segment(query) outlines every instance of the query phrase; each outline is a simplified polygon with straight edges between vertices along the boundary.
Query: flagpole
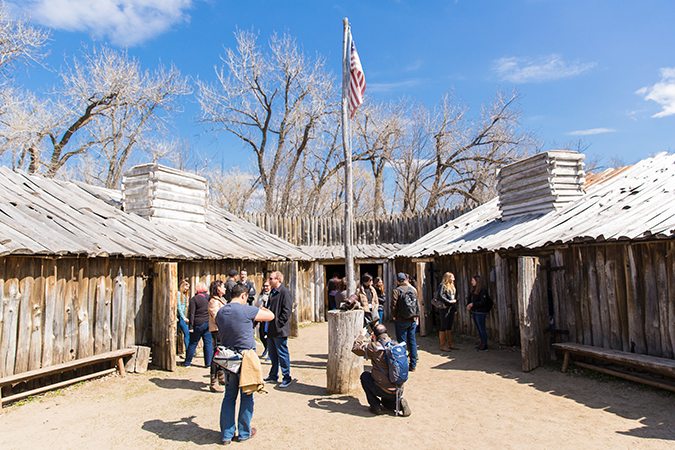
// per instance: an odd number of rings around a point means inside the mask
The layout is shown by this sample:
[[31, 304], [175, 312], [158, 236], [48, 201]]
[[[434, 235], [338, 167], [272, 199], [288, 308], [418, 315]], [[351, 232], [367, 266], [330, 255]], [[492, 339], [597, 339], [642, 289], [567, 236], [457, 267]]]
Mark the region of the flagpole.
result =
[[355, 273], [354, 268], [352, 226], [353, 179], [352, 168], [352, 158], [350, 142], [350, 124], [348, 112], [350, 64], [349, 35], [350, 37], [348, 18], [343, 18], [344, 31], [343, 36], [343, 62], [342, 111], [342, 133], [345, 164], [345, 209], [344, 232], [345, 258], [345, 273], [347, 284], [347, 289], [348, 295], [354, 294], [356, 290]]

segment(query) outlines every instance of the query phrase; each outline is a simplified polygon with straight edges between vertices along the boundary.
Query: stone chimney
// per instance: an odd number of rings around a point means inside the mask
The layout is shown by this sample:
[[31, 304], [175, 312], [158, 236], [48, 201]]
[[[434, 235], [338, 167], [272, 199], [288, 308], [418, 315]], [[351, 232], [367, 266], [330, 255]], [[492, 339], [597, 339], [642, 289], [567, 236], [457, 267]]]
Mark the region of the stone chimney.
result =
[[502, 215], [502, 220], [508, 220], [512, 218], [528, 214], [544, 214], [557, 209], [583, 195], [584, 181], [583, 163], [585, 156], [574, 151], [555, 150], [537, 154], [504, 167], [497, 174], [497, 187], [499, 198], [499, 205]]
[[154, 163], [136, 166], [124, 174], [121, 185], [123, 207], [124, 211], [137, 214], [154, 222], [180, 226], [187, 226], [197, 224], [205, 224], [208, 192], [206, 179], [202, 177]]

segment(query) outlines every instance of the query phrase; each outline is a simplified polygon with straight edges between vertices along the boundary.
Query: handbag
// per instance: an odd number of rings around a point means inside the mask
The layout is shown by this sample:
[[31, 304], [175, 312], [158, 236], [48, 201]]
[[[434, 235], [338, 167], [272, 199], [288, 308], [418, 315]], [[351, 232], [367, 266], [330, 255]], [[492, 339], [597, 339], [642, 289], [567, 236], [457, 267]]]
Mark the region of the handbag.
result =
[[241, 352], [234, 348], [222, 346], [218, 346], [216, 352], [213, 357], [213, 361], [218, 365], [231, 373], [238, 374], [241, 368], [243, 356]]
[[438, 291], [436, 291], [431, 301], [432, 306], [438, 309], [445, 309], [448, 307], [440, 300]]

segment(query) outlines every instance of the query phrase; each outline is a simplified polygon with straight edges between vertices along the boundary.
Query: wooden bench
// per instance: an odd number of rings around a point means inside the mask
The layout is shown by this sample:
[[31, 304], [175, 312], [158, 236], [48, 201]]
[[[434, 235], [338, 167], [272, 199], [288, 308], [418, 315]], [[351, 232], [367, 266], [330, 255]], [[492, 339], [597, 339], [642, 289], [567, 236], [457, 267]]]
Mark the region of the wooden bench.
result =
[[[640, 354], [631, 353], [615, 350], [573, 343], [555, 343], [551, 345], [556, 349], [564, 352], [564, 356], [562, 372], [567, 372], [570, 362], [570, 354], [572, 354], [608, 361], [617, 364], [647, 371], [670, 377], [675, 378], [675, 360]], [[645, 378], [607, 368], [576, 361], [572, 362], [578, 366], [603, 373], [646, 384], [663, 389], [675, 391], [675, 385]]]
[[[74, 360], [69, 362], [34, 370], [0, 378], [0, 409], [3, 402], [8, 402], [72, 384], [77, 383], [89, 379], [106, 375], [114, 372], [118, 369], [121, 376], [125, 376], [124, 358], [135, 354], [136, 348], [126, 348], [88, 357]], [[42, 387], [12, 395], [4, 398], [1, 395], [1, 390], [3, 386], [12, 385], [22, 382], [67, 371], [107, 361], [116, 361], [116, 368], [112, 368]]]

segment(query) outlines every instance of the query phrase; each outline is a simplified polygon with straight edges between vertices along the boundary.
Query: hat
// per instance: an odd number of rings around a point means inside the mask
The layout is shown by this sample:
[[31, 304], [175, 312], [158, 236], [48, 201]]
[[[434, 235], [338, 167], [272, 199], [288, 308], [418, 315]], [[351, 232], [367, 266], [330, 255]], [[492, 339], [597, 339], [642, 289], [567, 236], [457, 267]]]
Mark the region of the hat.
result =
[[239, 272], [237, 270], [233, 269], [232, 268], [229, 272], [229, 277], [233, 277], [237, 276]]
[[405, 273], [400, 272], [400, 273], [397, 274], [397, 280], [398, 282], [402, 282], [406, 281], [407, 277]]

